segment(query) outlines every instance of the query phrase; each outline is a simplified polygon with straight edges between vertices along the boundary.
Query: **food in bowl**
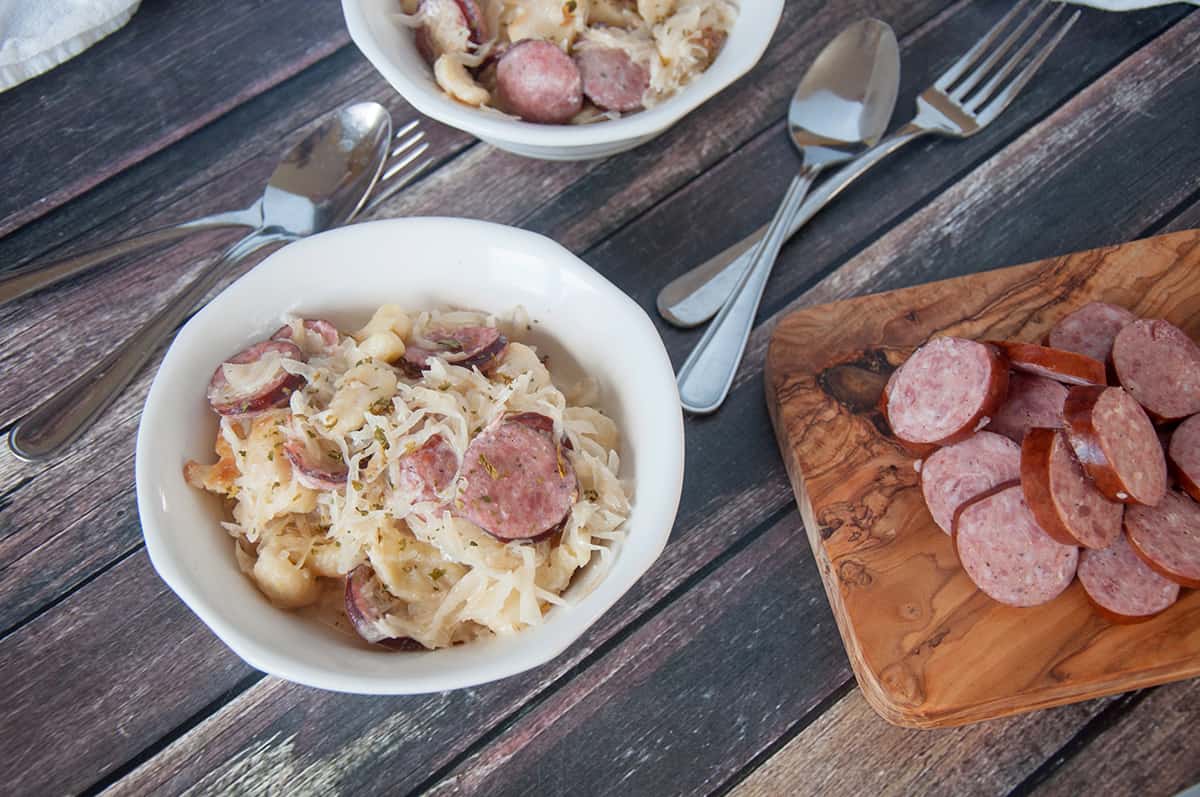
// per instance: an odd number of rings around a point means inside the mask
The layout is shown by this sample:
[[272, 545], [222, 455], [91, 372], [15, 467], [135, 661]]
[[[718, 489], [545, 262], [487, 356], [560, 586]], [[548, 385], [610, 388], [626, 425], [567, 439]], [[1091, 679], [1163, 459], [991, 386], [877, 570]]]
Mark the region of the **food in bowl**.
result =
[[547, 362], [518, 338], [533, 326], [520, 310], [506, 321], [475, 311], [443, 310], [411, 314], [386, 304], [360, 329], [348, 335], [326, 320], [289, 317], [272, 336], [224, 360], [211, 376], [207, 399], [220, 420], [213, 464], [188, 461], [183, 471], [188, 484], [225, 497], [231, 518], [221, 524], [233, 538], [236, 562], [272, 603], [281, 608], [305, 610], [372, 643], [398, 649], [437, 649], [540, 624], [579, 570], [595, 558], [603, 568], [630, 512], [630, 496], [620, 480], [617, 424], [590, 405], [596, 387], [587, 380], [567, 391], [554, 384]]
[[413, 29], [418, 50], [432, 68], [436, 83], [448, 96], [463, 103], [541, 124], [582, 124], [616, 118], [663, 102], [706, 70], [717, 57], [738, 14], [737, 6], [727, 0], [440, 0], [403, 0], [398, 22]]

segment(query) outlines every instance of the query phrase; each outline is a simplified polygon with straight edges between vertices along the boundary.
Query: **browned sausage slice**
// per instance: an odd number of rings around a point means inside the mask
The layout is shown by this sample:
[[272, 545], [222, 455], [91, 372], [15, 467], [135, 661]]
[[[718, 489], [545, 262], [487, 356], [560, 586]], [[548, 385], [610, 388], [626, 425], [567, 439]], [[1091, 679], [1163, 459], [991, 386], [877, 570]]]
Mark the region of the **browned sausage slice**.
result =
[[582, 108], [583, 92], [581, 74], [574, 61], [555, 45], [545, 40], [526, 39], [519, 42], [507, 50], [499, 60], [496, 72], [496, 95], [502, 109], [531, 122], [558, 124], [569, 122]]
[[907, 444], [932, 444], [946, 445], [961, 441], [985, 425], [1007, 394], [1009, 373], [1006, 362], [994, 347], [962, 338], [942, 337], [933, 340], [917, 349], [892, 377], [885, 388], [881, 406], [895, 436]]
[[[207, 397], [214, 411], [222, 415], [233, 416], [247, 415], [287, 404], [291, 393], [303, 385], [304, 379], [285, 370], [281, 362], [284, 358], [304, 362], [305, 355], [295, 344], [285, 341], [267, 341], [258, 343], [227, 359], [215, 370], [210, 380]], [[241, 371], [247, 371], [231, 382], [227, 375], [226, 364], [234, 366], [256, 366]]]
[[509, 341], [498, 329], [491, 327], [461, 327], [450, 329], [437, 329], [428, 331], [425, 336], [439, 348], [433, 349], [412, 345], [407, 347], [402, 362], [405, 371], [414, 376], [419, 376], [420, 372], [428, 368], [430, 359], [434, 357], [441, 357], [449, 363], [467, 368], [477, 367], [485, 374], [503, 354]]
[[954, 514], [959, 507], [972, 498], [1002, 483], [1017, 479], [1020, 474], [1020, 449], [1012, 440], [983, 430], [956, 444], [939, 449], [925, 460], [921, 467], [920, 478], [923, 496], [935, 523], [947, 534], [951, 533]]
[[1172, 605], [1178, 598], [1180, 586], [1156, 573], [1137, 556], [1123, 534], [1119, 534], [1110, 546], [1102, 550], [1085, 550], [1081, 554], [1077, 573], [1086, 595], [1098, 614], [1115, 623], [1134, 623], [1149, 619]]
[[1031, 429], [1024, 439], [1021, 450], [1020, 478], [1026, 501], [1040, 527], [1057, 542], [1097, 549], [1107, 548], [1121, 534], [1123, 505], [1105, 498], [1086, 475], [1071, 449], [1063, 432], [1053, 429]]
[[1009, 341], [993, 341], [992, 344], [998, 347], [1008, 359], [1012, 368], [1036, 375], [1073, 385], [1105, 385], [1107, 380], [1104, 363], [1081, 354], [1028, 343]]
[[1127, 508], [1125, 515], [1125, 528], [1134, 551], [1154, 570], [1169, 579], [1185, 587], [1200, 588], [1200, 505], [1181, 493], [1169, 491], [1157, 506], [1132, 506]]
[[347, 575], [344, 598], [346, 615], [358, 634], [366, 641], [400, 650], [425, 650], [424, 646], [409, 637], [398, 637], [392, 636], [385, 619], [389, 606], [398, 602], [387, 591], [375, 574], [372, 566], [364, 564], [357, 567]]
[[458, 460], [450, 444], [440, 435], [434, 435], [421, 447], [400, 457], [398, 462], [399, 472], [398, 490], [407, 495], [412, 502], [436, 500], [437, 494], [448, 486], [458, 469]]
[[475, 437], [468, 446], [460, 472], [465, 481], [456, 504], [459, 514], [501, 540], [533, 539], [557, 529], [568, 516], [578, 497], [578, 481], [573, 467], [556, 440], [527, 418], [505, 418], [498, 421]]
[[348, 477], [348, 469], [342, 461], [341, 453], [332, 452], [325, 454], [311, 452], [305, 444], [297, 440], [290, 440], [284, 444], [283, 450], [292, 467], [295, 480], [305, 487], [315, 490], [338, 490], [345, 487]]
[[418, 14], [424, 22], [415, 34], [415, 43], [419, 53], [431, 66], [443, 52], [462, 52], [468, 43], [480, 44], [488, 39], [486, 20], [476, 0], [421, 0], [418, 7]]
[[[330, 322], [322, 319], [305, 319], [302, 323], [307, 332], [317, 335], [325, 346], [329, 348], [336, 347], [340, 341], [340, 334], [336, 326]], [[269, 338], [274, 341], [287, 341], [294, 342], [292, 326], [288, 325], [283, 325]]]
[[1200, 501], [1200, 415], [1194, 415], [1178, 426], [1171, 435], [1168, 450], [1168, 456], [1173, 470], [1182, 488], [1195, 499]]
[[1048, 337], [1048, 343], [1052, 348], [1079, 353], [1102, 363], [1108, 360], [1116, 334], [1126, 325], [1137, 320], [1137, 316], [1123, 307], [1097, 301], [1088, 303], [1059, 320], [1051, 330]]
[[1173, 420], [1200, 413], [1200, 348], [1178, 327], [1162, 320], [1139, 320], [1128, 325], [1119, 332], [1114, 341], [1112, 352], [1113, 365], [1120, 382], [1157, 421]]
[[986, 430], [1004, 435], [1019, 445], [1030, 428], [1058, 428], [1062, 426], [1062, 410], [1068, 391], [1065, 386], [1053, 379], [1016, 372], [1010, 375], [1008, 395], [991, 420]]
[[1100, 491], [1109, 499], [1125, 503], [1158, 504], [1166, 490], [1166, 466], [1165, 457], [1154, 427], [1145, 411], [1126, 391], [1118, 387], [1079, 386], [1070, 389], [1064, 408], [1064, 418], [1068, 439], [1075, 454]]
[[576, 53], [574, 60], [581, 76], [583, 94], [601, 109], [620, 112], [631, 112], [640, 109], [643, 104], [643, 96], [649, 84], [649, 72], [645, 67], [634, 62], [625, 51], [615, 48], [589, 47]]
[[1018, 482], [1009, 482], [977, 497], [960, 508], [954, 519], [954, 544], [959, 560], [967, 574], [980, 590], [998, 602], [1014, 607], [1028, 607], [1048, 602], [1065, 590], [1074, 578], [1078, 559], [1078, 547], [1057, 543], [1038, 526], [1025, 501]]

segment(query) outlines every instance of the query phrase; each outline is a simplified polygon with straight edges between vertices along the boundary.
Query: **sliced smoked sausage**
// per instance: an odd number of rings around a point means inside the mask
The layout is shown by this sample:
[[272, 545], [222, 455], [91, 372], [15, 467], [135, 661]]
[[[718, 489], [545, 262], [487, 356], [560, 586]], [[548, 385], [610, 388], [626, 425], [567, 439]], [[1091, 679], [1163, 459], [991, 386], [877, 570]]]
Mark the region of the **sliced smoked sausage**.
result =
[[645, 67], [634, 62], [625, 51], [616, 48], [588, 47], [576, 52], [574, 59], [582, 80], [582, 89], [585, 96], [601, 109], [620, 112], [631, 112], [640, 109], [643, 104], [643, 96], [649, 84], [649, 72]]
[[247, 415], [287, 404], [291, 393], [305, 383], [303, 377], [289, 373], [282, 365], [282, 360], [287, 359], [304, 362], [305, 356], [298, 346], [288, 341], [266, 341], [258, 343], [227, 359], [215, 370], [210, 380], [207, 397], [213, 410], [222, 415], [233, 416]]
[[1170, 580], [1189, 588], [1200, 588], [1200, 505], [1181, 493], [1169, 490], [1157, 506], [1129, 506], [1125, 514], [1125, 528], [1134, 551], [1154, 570]]
[[[340, 341], [340, 334], [336, 326], [331, 322], [321, 319], [306, 319], [301, 322], [306, 332], [314, 334], [328, 349], [337, 346]], [[269, 338], [274, 341], [286, 341], [295, 342], [293, 330], [291, 325], [283, 325]]]
[[1123, 327], [1136, 320], [1137, 316], [1123, 307], [1097, 301], [1088, 303], [1059, 320], [1051, 330], [1048, 337], [1049, 347], [1078, 353], [1101, 362], [1108, 361], [1116, 335]]
[[428, 368], [430, 359], [434, 357], [440, 357], [449, 363], [467, 368], [477, 367], [483, 372], [487, 372], [498, 358], [502, 356], [508, 343], [507, 337], [494, 327], [460, 327], [448, 329], [434, 329], [426, 332], [425, 337], [437, 348], [432, 348], [413, 344], [406, 347], [402, 362], [403, 369], [412, 376], [419, 376], [420, 372]]
[[1073, 385], [1106, 385], [1105, 363], [1077, 353], [1028, 343], [1009, 341], [992, 341], [1008, 359], [1012, 368], [1036, 375]]
[[500, 419], [472, 439], [466, 451], [460, 474], [466, 483], [460, 488], [456, 509], [460, 515], [501, 540], [534, 539], [557, 529], [566, 520], [578, 498], [578, 481], [574, 469], [552, 431], [547, 433], [544, 422], [534, 420], [532, 412]]
[[1052, 600], [1069, 586], [1075, 575], [1079, 552], [1076, 546], [1057, 543], [1039, 527], [1025, 502], [1019, 482], [1010, 482], [986, 492], [959, 508], [954, 519], [954, 545], [959, 560], [967, 574], [980, 590], [998, 602], [1015, 607], [1035, 606]]
[[1150, 414], [1157, 421], [1169, 421], [1200, 413], [1200, 348], [1179, 328], [1163, 320], [1138, 320], [1124, 327], [1117, 335], [1113, 343], [1112, 360], [1119, 381]]
[[399, 650], [425, 650], [424, 646], [411, 638], [393, 636], [387, 625], [386, 616], [390, 606], [398, 601], [390, 595], [370, 565], [364, 564], [357, 567], [347, 575], [344, 594], [345, 613], [356, 631], [365, 641]]
[[1119, 387], [1078, 386], [1070, 389], [1064, 408], [1064, 418], [1068, 439], [1075, 454], [1100, 491], [1109, 499], [1123, 503], [1158, 504], [1166, 490], [1166, 465], [1164, 453], [1153, 425], [1146, 413], [1127, 391]]
[[1169, 607], [1178, 599], [1180, 585], [1165, 578], [1146, 565], [1136, 554], [1123, 534], [1119, 534], [1110, 546], [1102, 550], [1085, 550], [1081, 553], [1078, 569], [1078, 577], [1089, 600], [1098, 614], [1115, 623], [1133, 623], [1147, 620]]
[[399, 478], [397, 488], [413, 502], [436, 500], [438, 494], [449, 485], [458, 468], [458, 461], [453, 449], [442, 435], [434, 435], [419, 448], [402, 455], [398, 460]]
[[964, 503], [996, 485], [1019, 478], [1020, 471], [1021, 448], [1008, 438], [983, 430], [958, 443], [937, 450], [923, 462], [920, 473], [921, 488], [927, 506], [935, 522], [947, 534], [951, 533], [954, 513]]
[[344, 488], [348, 479], [348, 469], [342, 460], [342, 454], [333, 452], [321, 452], [316, 445], [308, 446], [297, 440], [290, 440], [283, 445], [284, 453], [292, 468], [295, 481], [312, 490], [338, 490]]
[[1178, 426], [1171, 435], [1168, 447], [1168, 458], [1181, 488], [1195, 499], [1200, 501], [1200, 415], [1194, 415]]
[[889, 380], [882, 399], [881, 407], [896, 437], [908, 444], [931, 444], [947, 445], [964, 439], [986, 425], [1007, 394], [1009, 374], [1006, 361], [994, 347], [962, 338], [942, 337], [933, 340], [917, 349]]
[[1008, 394], [1006, 400], [1001, 404], [986, 429], [1005, 436], [1017, 443], [1021, 443], [1027, 431], [1032, 428], [1057, 428], [1062, 426], [1062, 411], [1068, 390], [1064, 385], [1052, 379], [1019, 372], [1010, 373]]
[[1025, 499], [1040, 527], [1057, 542], [1095, 549], [1107, 548], [1122, 532], [1123, 504], [1105, 499], [1086, 475], [1070, 447], [1064, 433], [1060, 430], [1039, 428], [1028, 431], [1021, 448], [1020, 478]]
[[502, 109], [527, 121], [551, 124], [565, 124], [582, 109], [583, 89], [580, 72], [574, 61], [553, 43], [543, 40], [525, 39], [510, 47], [499, 59], [496, 70], [496, 95]]

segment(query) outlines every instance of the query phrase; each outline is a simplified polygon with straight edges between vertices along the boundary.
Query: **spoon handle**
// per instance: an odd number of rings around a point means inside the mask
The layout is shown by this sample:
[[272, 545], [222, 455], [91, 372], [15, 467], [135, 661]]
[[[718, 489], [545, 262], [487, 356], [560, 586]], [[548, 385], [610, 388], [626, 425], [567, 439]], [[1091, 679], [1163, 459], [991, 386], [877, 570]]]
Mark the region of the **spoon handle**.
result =
[[[762, 237], [766, 227], [761, 227], [750, 235], [667, 284], [658, 294], [657, 307], [662, 317], [674, 326], [685, 328], [698, 326], [713, 317], [729, 297], [742, 274], [748, 266], [754, 244]], [[893, 152], [930, 131], [909, 123], [848, 163], [814, 189], [790, 221], [786, 237], [791, 237], [819, 211], [853, 182]]]
[[750, 267], [741, 277], [732, 295], [679, 371], [678, 386], [683, 407], [691, 413], [707, 414], [715, 411], [725, 399], [742, 358], [767, 280], [779, 251], [787, 238], [788, 222], [802, 202], [818, 171], [816, 167], [806, 167], [793, 180], [763, 238], [755, 248]]
[[39, 461], [52, 456], [77, 439], [116, 398], [169, 334], [186, 319], [218, 280], [249, 254], [269, 244], [293, 240], [294, 236], [256, 230], [229, 247], [219, 260], [198, 277], [180, 294], [174, 298], [143, 327], [109, 354], [18, 421], [9, 434], [10, 447], [16, 456], [27, 461]]
[[200, 231], [232, 226], [256, 227], [261, 225], [261, 200], [245, 210], [215, 214], [179, 224], [157, 229], [86, 252], [46, 264], [36, 263], [8, 274], [0, 278], [0, 306], [74, 276], [91, 270], [112, 260], [154, 244], [167, 242]]

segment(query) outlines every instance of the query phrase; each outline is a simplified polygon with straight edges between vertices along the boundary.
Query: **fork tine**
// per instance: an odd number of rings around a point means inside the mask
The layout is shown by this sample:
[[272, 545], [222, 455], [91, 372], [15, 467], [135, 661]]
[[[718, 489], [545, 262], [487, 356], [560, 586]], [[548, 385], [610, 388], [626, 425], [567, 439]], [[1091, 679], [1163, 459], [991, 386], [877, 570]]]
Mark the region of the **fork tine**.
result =
[[379, 179], [381, 183], [391, 179], [404, 170], [405, 168], [428, 150], [430, 146], [427, 141], [399, 160], [387, 166]]
[[976, 92], [962, 104], [972, 112], [976, 110], [992, 97], [996, 90], [1035, 47], [1040, 45], [1046, 33], [1065, 7], [1059, 3], [1055, 9], [1013, 55], [997, 71], [980, 90]]
[[1063, 38], [1079, 17], [1082, 12], [1077, 10], [1062, 26], [1053, 37], [1030, 62], [1018, 74], [1015, 79], [980, 110], [978, 114], [980, 124], [986, 125], [1000, 113], [1020, 92]]
[[1010, 11], [1006, 14], [973, 46], [957, 61], [935, 82], [934, 86], [945, 93], [967, 70], [973, 66], [980, 56], [998, 37], [1002, 31], [1028, 3], [1030, 0], [1019, 0]]
[[[1020, 39], [1028, 28], [1049, 4], [1049, 0], [1041, 0], [1020, 22], [988, 56], [982, 63], [972, 69], [966, 76], [954, 89], [951, 96], [959, 100], [967, 96], [1011, 49]], [[1059, 4], [1058, 9], [1062, 10]]]
[[396, 131], [393, 136], [393, 140], [398, 140], [419, 126], [420, 122], [420, 119], [414, 119], [403, 126]]
[[391, 184], [385, 185], [382, 179], [377, 187], [377, 193], [366, 206], [365, 211], [369, 212], [386, 200], [410, 184], [425, 171], [435, 163], [435, 158], [429, 157], [408, 170]]
[[425, 134], [424, 131], [419, 131], [414, 135], [396, 145], [391, 151], [389, 155], [389, 160], [397, 157], [404, 152], [424, 139]]

